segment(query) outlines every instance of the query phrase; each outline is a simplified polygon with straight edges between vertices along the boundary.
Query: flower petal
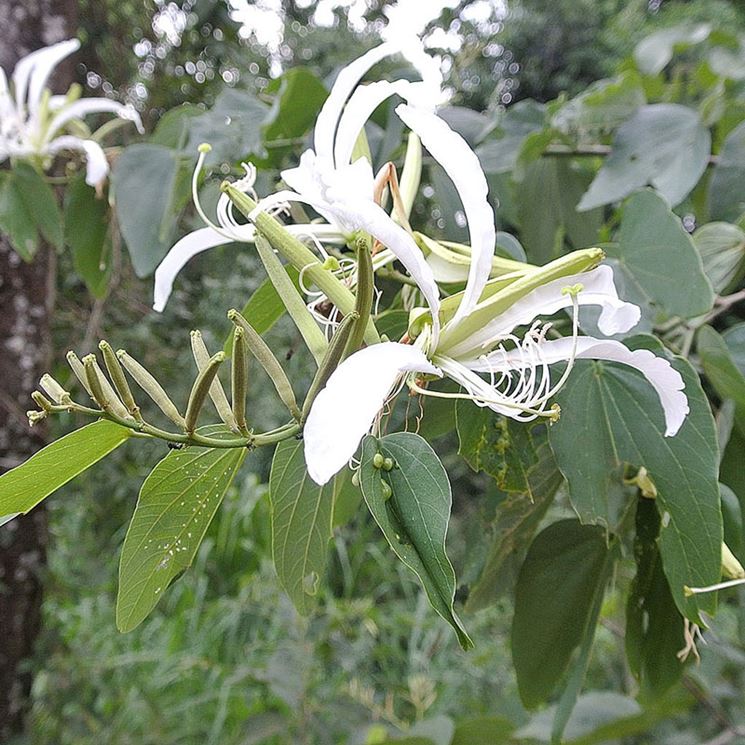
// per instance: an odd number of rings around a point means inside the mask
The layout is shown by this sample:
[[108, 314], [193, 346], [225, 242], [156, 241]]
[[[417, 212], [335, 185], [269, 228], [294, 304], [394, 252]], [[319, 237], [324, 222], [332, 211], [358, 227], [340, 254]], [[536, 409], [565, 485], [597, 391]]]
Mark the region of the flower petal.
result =
[[439, 333], [439, 290], [432, 271], [421, 250], [416, 244], [411, 235], [399, 225], [378, 205], [374, 202], [360, 199], [346, 202], [342, 201], [343, 195], [339, 193], [337, 202], [332, 202], [334, 211], [342, 224], [366, 231], [388, 248], [405, 267], [425, 297], [433, 317], [433, 332], [432, 349], [436, 346]]
[[369, 51], [342, 69], [337, 76], [330, 93], [317, 118], [314, 136], [315, 153], [332, 163], [334, 139], [337, 127], [343, 108], [352, 92], [369, 69], [382, 59], [397, 52], [398, 46], [392, 43], [383, 43]]
[[84, 152], [86, 160], [86, 183], [95, 187], [105, 179], [109, 171], [109, 166], [105, 153], [99, 144], [92, 140], [87, 140], [70, 135], [63, 135], [51, 141], [46, 148], [47, 153], [54, 154], [62, 150], [72, 150]]
[[354, 455], [363, 437], [369, 430], [399, 377], [404, 373], [414, 371], [439, 375], [439, 370], [430, 363], [422, 352], [415, 347], [392, 342], [386, 342], [362, 349], [345, 360], [333, 373], [313, 404], [304, 428], [305, 458], [310, 476], [319, 485], [327, 483]]
[[445, 121], [432, 112], [402, 104], [395, 109], [397, 113], [407, 126], [419, 136], [423, 145], [444, 169], [454, 184], [461, 200], [468, 223], [471, 248], [471, 263], [467, 285], [459, 307], [450, 324], [455, 324], [469, 313], [478, 302], [489, 277], [496, 241], [496, 233], [493, 210], [488, 201], [488, 185], [478, 158], [464, 139], [450, 128]]
[[[645, 349], [631, 350], [619, 341], [598, 339], [590, 337], [579, 337], [577, 340], [576, 359], [594, 359], [615, 362], [630, 366], [641, 372], [657, 393], [664, 412], [666, 427], [665, 436], [672, 436], [677, 433], [689, 412], [688, 402], [684, 390], [684, 382], [680, 374], [675, 370], [667, 359], [660, 357]], [[472, 370], [484, 372], [499, 372], [511, 369], [518, 369], [524, 364], [519, 353], [496, 351], [486, 356], [467, 364]], [[543, 342], [540, 347], [541, 358], [548, 364], [566, 361], [572, 356], [573, 339], [568, 337], [562, 339]]]
[[80, 42], [76, 39], [70, 39], [36, 50], [19, 61], [14, 70], [13, 77], [15, 99], [19, 110], [26, 104], [26, 97], [28, 92], [28, 109], [29, 113], [35, 113], [38, 109], [44, 88], [53, 69], [65, 58], [80, 48]]
[[598, 325], [602, 333], [610, 335], [628, 331], [638, 323], [641, 313], [638, 306], [619, 299], [613, 280], [613, 269], [607, 265], [602, 265], [590, 271], [556, 279], [528, 293], [476, 333], [450, 350], [449, 354], [459, 357], [469, 356], [475, 349], [477, 357], [491, 344], [513, 331], [516, 327], [529, 324], [539, 316], [549, 316], [572, 305], [571, 296], [562, 292], [564, 288], [580, 283], [583, 288], [577, 295], [578, 305], [596, 305], [602, 307]]
[[62, 108], [51, 121], [48, 132], [51, 137], [71, 120], [82, 119], [89, 114], [96, 113], [114, 113], [119, 117], [134, 122], [141, 135], [144, 131], [140, 117], [134, 108], [109, 99], [93, 97], [77, 100]]

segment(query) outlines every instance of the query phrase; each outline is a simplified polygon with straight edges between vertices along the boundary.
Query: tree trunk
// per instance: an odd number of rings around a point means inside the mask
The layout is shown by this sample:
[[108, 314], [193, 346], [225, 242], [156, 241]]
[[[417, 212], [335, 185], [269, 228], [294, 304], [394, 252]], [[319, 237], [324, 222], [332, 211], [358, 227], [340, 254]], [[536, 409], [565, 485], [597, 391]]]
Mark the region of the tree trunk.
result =
[[[22, 262], [4, 237], [0, 234], [0, 473], [25, 460], [43, 444], [44, 430], [29, 428], [25, 415], [26, 409], [32, 408], [29, 396], [50, 360], [50, 320], [54, 294], [54, 255], [43, 245], [31, 263]], [[45, 510], [38, 508], [28, 516], [18, 518], [0, 529], [0, 743], [21, 731], [32, 677], [25, 663], [31, 653], [40, 627], [43, 572], [45, 566], [47, 530]], [[0, 64], [9, 75], [18, 59], [33, 50], [66, 38], [75, 33], [77, 4], [74, 0], [0, 0], [0, 15], [3, 25], [0, 41]], [[68, 65], [55, 76], [55, 82], [63, 92], [72, 81], [73, 65]]]

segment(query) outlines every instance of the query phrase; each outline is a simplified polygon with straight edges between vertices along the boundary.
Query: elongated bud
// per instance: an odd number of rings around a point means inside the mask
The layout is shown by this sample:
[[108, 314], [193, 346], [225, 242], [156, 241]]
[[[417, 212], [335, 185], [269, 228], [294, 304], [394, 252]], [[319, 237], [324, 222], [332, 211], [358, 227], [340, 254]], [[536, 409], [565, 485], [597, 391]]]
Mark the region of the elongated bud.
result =
[[408, 138], [406, 151], [400, 184], [400, 195], [405, 217], [409, 219], [416, 195], [419, 190], [422, 168], [422, 148], [420, 138], [412, 131]]
[[31, 397], [38, 406], [46, 413], [52, 413], [54, 404], [53, 402], [46, 398], [41, 392], [37, 391], [32, 391]]
[[658, 494], [656, 486], [649, 474], [646, 468], [642, 466], [639, 469], [635, 477], [632, 479], [625, 480], [625, 483], [636, 485], [640, 492], [641, 496], [650, 499], [655, 499]]
[[123, 350], [117, 350], [117, 358], [132, 378], [153, 401], [168, 418], [182, 428], [186, 425], [183, 419], [175, 405], [155, 378], [138, 362]]
[[261, 337], [237, 310], [231, 309], [228, 313], [228, 318], [237, 326], [244, 330], [244, 340], [248, 349], [257, 360], [270, 378], [280, 398], [295, 419], [300, 422], [301, 413], [289, 380], [280, 364], [267, 345]]
[[40, 387], [44, 390], [55, 403], [60, 404], [70, 403], [70, 395], [50, 374], [44, 374], [39, 382]]
[[371, 252], [366, 238], [359, 236], [356, 241], [357, 265], [357, 285], [355, 307], [357, 318], [351, 329], [346, 349], [344, 351], [344, 357], [358, 350], [364, 339], [365, 332], [372, 308], [374, 289], [374, 277]]
[[131, 419], [131, 416], [126, 408], [119, 399], [116, 393], [101, 369], [94, 354], [90, 354], [83, 358], [83, 364], [85, 369], [87, 382], [93, 393], [94, 400], [99, 404], [104, 411], [122, 419]]
[[225, 358], [225, 354], [221, 351], [210, 358], [206, 366], [201, 370], [196, 379], [190, 394], [185, 417], [185, 427], [187, 432], [192, 433], [196, 428], [198, 417], [206, 399], [209, 394], [210, 388], [217, 374], [219, 367]]
[[348, 345], [351, 334], [359, 319], [357, 313], [349, 313], [340, 323], [329, 344], [327, 352], [317, 371], [306, 396], [303, 406], [302, 417], [303, 422], [308, 415], [315, 398], [327, 383], [330, 376], [338, 366], [344, 357], [344, 352]]
[[233, 413], [240, 431], [246, 433], [247, 425], [245, 416], [248, 380], [247, 350], [244, 335], [244, 329], [237, 325], [234, 330], [232, 366], [231, 370], [232, 400]]
[[734, 555], [725, 542], [722, 542], [722, 576], [727, 579], [741, 579], [745, 578], [745, 570], [739, 561]]
[[74, 374], [92, 399], [93, 395], [88, 383], [84, 367], [81, 361], [73, 351], [68, 351], [66, 356], [68, 363]]
[[[209, 395], [221, 420], [233, 431], [238, 432], [239, 428], [228, 400], [219, 378], [215, 375], [209, 390]], [[200, 331], [196, 330], [191, 332], [191, 344], [193, 355], [198, 369], [201, 373], [210, 363], [210, 356]]]
[[103, 355], [105, 365], [115, 389], [119, 397], [130, 414], [140, 421], [142, 419], [139, 408], [135, 401], [132, 393], [127, 381], [120, 363], [111, 345], [107, 341], [103, 340], [99, 342], [99, 348]]

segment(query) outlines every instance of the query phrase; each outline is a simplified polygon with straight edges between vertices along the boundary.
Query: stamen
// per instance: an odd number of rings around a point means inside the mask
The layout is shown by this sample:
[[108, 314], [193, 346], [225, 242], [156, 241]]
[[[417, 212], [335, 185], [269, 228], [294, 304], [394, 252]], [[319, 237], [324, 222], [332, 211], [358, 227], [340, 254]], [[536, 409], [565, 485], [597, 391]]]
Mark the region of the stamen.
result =
[[704, 587], [684, 587], [684, 595], [687, 597], [698, 594], [702, 594], [716, 591], [740, 585], [745, 584], [745, 579], [735, 579]]
[[701, 659], [696, 644], [697, 639], [705, 644], [706, 642], [702, 634], [700, 627], [696, 624], [692, 623], [686, 618], [684, 621], [684, 633], [685, 647], [675, 654], [680, 662], [685, 662], [689, 655], [693, 654], [698, 664]]
[[206, 156], [211, 152], [212, 148], [208, 143], [201, 143], [198, 148], [199, 156], [192, 177], [191, 185], [192, 195], [192, 199], [198, 214], [205, 224], [224, 237], [232, 241], [235, 240], [235, 236], [230, 234], [217, 225], [208, 217], [201, 204], [198, 192], [198, 182], [203, 169]]

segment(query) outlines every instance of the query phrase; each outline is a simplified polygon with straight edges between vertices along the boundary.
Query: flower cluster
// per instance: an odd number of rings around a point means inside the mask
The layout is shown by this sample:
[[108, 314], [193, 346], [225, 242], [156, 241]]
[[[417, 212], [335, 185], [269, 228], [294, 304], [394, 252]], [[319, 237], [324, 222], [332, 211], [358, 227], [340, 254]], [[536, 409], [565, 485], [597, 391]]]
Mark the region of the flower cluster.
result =
[[[343, 243], [353, 246], [360, 235], [371, 236], [374, 270], [397, 261], [403, 266], [426, 307], [412, 308], [409, 330], [403, 339], [370, 344], [342, 360], [314, 401], [303, 427], [308, 474], [319, 484], [325, 483], [352, 459], [364, 435], [370, 431], [389, 397], [406, 385], [415, 394], [469, 399], [515, 420], [556, 419], [559, 410], [550, 402], [566, 381], [577, 358], [603, 360], [635, 367], [656, 391], [664, 414], [667, 436], [675, 436], [689, 411], [682, 378], [667, 360], [644, 349], [632, 350], [615, 339], [580, 336], [579, 308], [592, 305], [600, 309], [598, 327], [604, 336], [626, 333], [640, 321], [640, 308], [619, 298], [610, 266], [602, 265], [603, 252], [596, 248], [575, 251], [541, 268], [495, 258], [495, 216], [488, 198], [488, 184], [474, 151], [435, 111], [442, 98], [439, 68], [416, 41], [399, 48], [383, 43], [341, 71], [315, 125], [314, 147], [302, 154], [298, 167], [281, 172], [286, 188], [260, 201], [247, 214], [250, 222], [242, 225], [233, 215], [235, 191], [222, 194], [217, 221], [187, 236], [174, 247], [156, 274], [155, 306], [163, 308], [178, 270], [197, 252], [231, 241], [254, 241], [262, 216], [294, 201], [310, 205], [326, 222], [288, 225], [286, 230], [317, 243]], [[403, 99], [394, 111], [411, 132], [406, 162], [421, 170], [421, 147], [446, 171], [458, 192], [468, 224], [470, 246], [457, 255], [435, 241], [411, 230], [408, 220], [420, 173], [404, 173], [401, 188], [390, 163], [375, 175], [364, 145], [364, 124], [381, 103], [394, 95]], [[361, 80], [381, 58], [401, 52], [420, 74], [421, 82], [379, 81], [361, 86]], [[433, 271], [452, 255], [458, 269], [468, 257], [464, 290], [444, 298]], [[561, 337], [543, 320], [563, 311], [571, 313], [571, 334]], [[435, 390], [429, 382], [446, 376], [461, 386], [459, 394]], [[387, 185], [392, 197], [392, 212], [385, 210], [382, 196]], [[249, 194], [254, 184], [250, 179], [232, 186]], [[555, 380], [550, 367], [563, 362], [564, 370]]]
[[[60, 42], [33, 52], [20, 60], [13, 71], [11, 89], [5, 72], [0, 67], [0, 162], [10, 158], [39, 159], [42, 167], [47, 167], [47, 161], [62, 151], [80, 152], [85, 156], [87, 168], [86, 179], [91, 186], [99, 185], [107, 176], [109, 168], [106, 156], [99, 143], [92, 139], [82, 120], [87, 115], [97, 113], [110, 113], [135, 123], [139, 131], [143, 131], [139, 116], [133, 108], [106, 98], [80, 98], [80, 88], [74, 85], [66, 95], [51, 95], [46, 85], [56, 65], [80, 48], [80, 41], [73, 39]], [[71, 129], [80, 134], [70, 134]]]

